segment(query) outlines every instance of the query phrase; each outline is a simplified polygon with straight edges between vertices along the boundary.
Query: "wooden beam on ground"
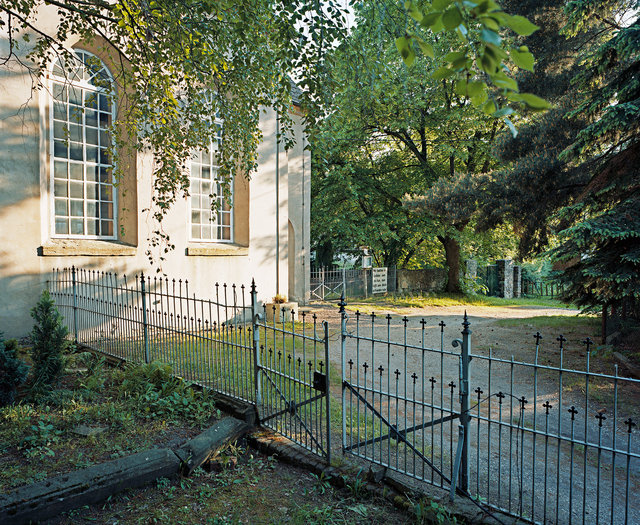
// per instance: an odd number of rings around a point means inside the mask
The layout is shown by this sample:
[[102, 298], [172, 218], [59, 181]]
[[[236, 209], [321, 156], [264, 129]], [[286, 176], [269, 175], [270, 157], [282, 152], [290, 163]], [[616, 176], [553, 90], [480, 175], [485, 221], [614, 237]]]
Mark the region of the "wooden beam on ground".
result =
[[221, 420], [211, 427], [193, 439], [189, 441], [176, 450], [175, 453], [181, 461], [181, 470], [184, 475], [188, 476], [198, 467], [217, 454], [223, 447], [236, 440], [248, 432], [252, 428], [246, 422], [230, 417]]
[[122, 490], [141, 486], [160, 477], [171, 477], [177, 475], [180, 465], [180, 459], [169, 449], [153, 449], [52, 478], [16, 489], [6, 494], [0, 495], [0, 524], [22, 524], [44, 520], [65, 511], [104, 500]]

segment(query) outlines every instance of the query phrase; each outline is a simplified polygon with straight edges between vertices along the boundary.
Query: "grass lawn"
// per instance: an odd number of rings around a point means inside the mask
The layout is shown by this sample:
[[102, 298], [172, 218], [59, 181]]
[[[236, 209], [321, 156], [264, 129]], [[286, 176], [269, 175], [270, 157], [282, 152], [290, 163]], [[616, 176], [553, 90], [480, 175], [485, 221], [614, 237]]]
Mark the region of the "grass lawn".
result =
[[378, 308], [389, 310], [408, 308], [443, 307], [454, 306], [517, 307], [525, 307], [536, 306], [552, 308], [567, 308], [572, 306], [550, 298], [526, 298], [508, 299], [479, 295], [436, 294], [438, 295], [412, 296], [398, 296], [390, 295], [373, 297], [365, 299], [354, 299], [349, 302], [347, 308], [351, 310], [372, 311]]

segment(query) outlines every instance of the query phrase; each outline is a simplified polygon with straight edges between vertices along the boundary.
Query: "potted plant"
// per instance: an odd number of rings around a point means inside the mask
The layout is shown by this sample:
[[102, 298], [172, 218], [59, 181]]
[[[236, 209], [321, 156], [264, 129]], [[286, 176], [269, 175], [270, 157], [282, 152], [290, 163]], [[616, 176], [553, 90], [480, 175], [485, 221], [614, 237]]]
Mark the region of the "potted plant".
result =
[[266, 322], [281, 322], [283, 321], [288, 322], [296, 321], [298, 309], [298, 302], [287, 301], [286, 296], [276, 294], [272, 299], [272, 301], [265, 303], [266, 309]]

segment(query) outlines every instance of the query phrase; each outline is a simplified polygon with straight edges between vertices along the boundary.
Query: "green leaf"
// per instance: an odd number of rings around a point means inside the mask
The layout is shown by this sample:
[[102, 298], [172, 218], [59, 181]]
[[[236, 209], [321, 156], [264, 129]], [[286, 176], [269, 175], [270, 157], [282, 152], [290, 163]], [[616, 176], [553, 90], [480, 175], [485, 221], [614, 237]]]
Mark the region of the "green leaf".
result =
[[475, 107], [479, 107], [482, 105], [487, 101], [488, 97], [486, 90], [486, 84], [482, 83], [479, 84], [482, 84], [482, 91], [476, 96], [471, 97], [471, 102]]
[[471, 81], [473, 82], [468, 82], [467, 87], [467, 93], [470, 98], [474, 98], [480, 96], [485, 90], [486, 86], [484, 82], [476, 81]]
[[468, 96], [467, 95], [467, 81], [464, 79], [460, 79], [455, 82], [454, 92], [458, 95], [464, 97]]
[[481, 70], [491, 75], [496, 72], [497, 66], [495, 60], [488, 54], [487, 54], [485, 49], [485, 53], [480, 57], [480, 61], [478, 65]]
[[429, 27], [433, 28], [433, 26], [440, 22], [440, 19], [442, 15], [442, 11], [435, 11], [424, 15], [420, 23], [421, 26], [425, 27]]
[[465, 52], [460, 51], [456, 51], [458, 52], [451, 52], [447, 53], [444, 57], [444, 60], [448, 62], [453, 62], [457, 60], [466, 56]]
[[408, 67], [412, 66], [415, 60], [415, 54], [412, 48], [411, 48], [409, 40], [404, 36], [396, 39], [396, 45], [401, 55], [403, 60]]
[[493, 100], [488, 100], [483, 106], [483, 111], [485, 114], [492, 115], [496, 110], [496, 106]]
[[540, 28], [532, 23], [526, 18], [522, 16], [518, 15], [507, 15], [505, 12], [502, 16], [505, 25], [521, 36], [529, 36], [534, 32]]
[[483, 26], [484, 26], [494, 31], [499, 31], [500, 27], [499, 23], [492, 17], [490, 16], [480, 16], [479, 19]]
[[417, 42], [424, 55], [425, 55], [431, 58], [435, 58], [435, 55], [433, 47], [431, 44], [426, 42], [422, 39], [416, 36], [414, 36], [414, 38]]
[[443, 66], [439, 68], [432, 74], [432, 78], [436, 80], [444, 79], [449, 77], [455, 74], [454, 70]]
[[422, 12], [411, 0], [407, 0], [405, 3], [405, 8], [411, 17], [415, 19], [417, 22], [421, 22], [424, 16]]
[[506, 89], [510, 89], [514, 91], [518, 91], [518, 86], [517, 82], [513, 79], [507, 76], [503, 73], [499, 73], [492, 76], [492, 82], [498, 87]]
[[446, 10], [442, 16], [442, 21], [446, 29], [451, 30], [456, 28], [462, 21], [462, 16], [457, 6], [452, 6]]
[[432, 5], [433, 9], [442, 11], [443, 10], [449, 6], [452, 2], [452, 0], [433, 0]]
[[538, 110], [547, 109], [551, 107], [550, 103], [542, 98], [530, 93], [520, 93], [521, 99], [526, 105], [532, 109]]
[[484, 41], [495, 45], [500, 46], [502, 38], [495, 32], [489, 29], [484, 28], [481, 32], [480, 38]]
[[527, 51], [523, 52], [517, 51], [519, 50], [512, 49], [510, 53], [511, 60], [520, 68], [533, 72], [534, 60], [534, 55]]

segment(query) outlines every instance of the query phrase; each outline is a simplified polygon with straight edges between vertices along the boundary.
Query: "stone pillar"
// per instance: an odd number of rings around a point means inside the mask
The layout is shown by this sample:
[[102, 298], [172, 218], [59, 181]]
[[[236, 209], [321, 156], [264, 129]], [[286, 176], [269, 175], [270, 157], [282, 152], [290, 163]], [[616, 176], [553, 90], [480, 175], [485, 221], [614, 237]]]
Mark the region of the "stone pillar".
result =
[[476, 279], [477, 275], [477, 271], [478, 265], [477, 261], [473, 259], [469, 259], [465, 261], [466, 267], [466, 269], [465, 276], [470, 279]]
[[496, 260], [498, 280], [498, 296], [505, 298], [513, 298], [513, 284], [514, 280], [513, 267], [513, 262], [509, 259]]
[[517, 265], [513, 265], [513, 298], [520, 298], [522, 294], [522, 290], [521, 287], [522, 283], [521, 272], [521, 267]]

